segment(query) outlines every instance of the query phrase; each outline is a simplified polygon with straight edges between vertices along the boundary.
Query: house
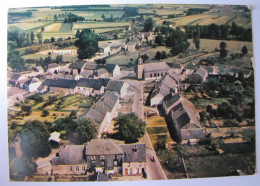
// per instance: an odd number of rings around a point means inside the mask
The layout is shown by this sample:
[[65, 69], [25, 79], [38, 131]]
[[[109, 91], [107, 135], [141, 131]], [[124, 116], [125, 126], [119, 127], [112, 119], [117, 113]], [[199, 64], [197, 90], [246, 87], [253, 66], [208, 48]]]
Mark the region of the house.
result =
[[194, 73], [189, 76], [189, 81], [192, 82], [199, 83], [197, 82], [203, 83], [201, 82], [206, 82], [208, 75], [209, 74], [207, 69], [202, 66], [201, 66], [193, 72]]
[[23, 101], [23, 96], [24, 92], [23, 89], [21, 89], [17, 87], [8, 87], [7, 92], [8, 102], [8, 106], [11, 106], [15, 104], [16, 103]]
[[33, 69], [37, 72], [39, 73], [37, 74], [43, 74], [44, 73], [44, 69], [40, 66], [37, 66]]
[[24, 85], [24, 89], [28, 92], [34, 92], [38, 91], [38, 87], [42, 84], [37, 78], [31, 78], [31, 79], [25, 82]]
[[101, 79], [103, 78], [95, 79], [81, 78], [77, 81], [76, 86], [74, 92], [82, 95], [88, 95], [86, 96], [93, 95], [102, 95], [104, 92], [105, 88], [107, 85], [109, 81], [109, 79]]
[[150, 104], [151, 106], [155, 106], [161, 104], [165, 96], [171, 93], [178, 93], [179, 85], [179, 76], [173, 73], [171, 73], [161, 78], [156, 84], [153, 90], [152, 91], [150, 99]]
[[52, 166], [52, 174], [71, 175], [75, 175], [86, 174], [86, 171], [88, 168], [86, 160], [84, 158], [85, 146], [83, 145], [66, 145], [61, 147], [59, 152], [55, 154], [57, 155], [56, 156], [52, 158], [51, 162]]
[[76, 75], [80, 74], [85, 63], [86, 62], [74, 62], [69, 65], [69, 69], [71, 70], [70, 74], [72, 75]]
[[108, 92], [112, 92], [112, 93], [117, 95], [121, 98], [124, 98], [128, 93], [129, 84], [128, 84], [125, 82], [116, 80], [113, 80], [109, 81], [109, 82], [106, 88], [107, 93]]
[[167, 75], [169, 70], [171, 69], [165, 62], [153, 60], [149, 61], [150, 60], [145, 61], [145, 64], [143, 61], [139, 56], [138, 61], [137, 67], [136, 69], [136, 73], [137, 79], [142, 80], [140, 79], [148, 80], [152, 80], [159, 79], [165, 75]]
[[58, 145], [59, 144], [61, 140], [60, 137], [60, 133], [55, 131], [51, 133], [49, 139], [48, 139], [51, 144]]
[[119, 107], [119, 97], [115, 95], [108, 92], [106, 92], [100, 100], [88, 110], [83, 113], [80, 117], [90, 119], [101, 125], [99, 127], [98, 137], [100, 138], [104, 132], [106, 132], [108, 127], [109, 127], [113, 118], [117, 117], [118, 113], [117, 114], [117, 110]]
[[187, 64], [184, 69], [186, 76], [188, 76], [192, 74], [195, 70], [197, 67], [194, 63], [191, 62]]
[[198, 118], [199, 118], [198, 114], [193, 104], [187, 100], [177, 100], [172, 106], [172, 108], [168, 113], [166, 117], [166, 121], [171, 135], [174, 140], [179, 143], [180, 142], [184, 144], [188, 143], [192, 144], [201, 140], [205, 138], [204, 131], [200, 123]]
[[68, 94], [74, 94], [74, 90], [76, 86], [76, 80], [66, 79], [56, 79], [47, 83], [50, 83], [48, 84], [48, 88], [49, 92], [55, 93]]
[[69, 175], [75, 175], [84, 174], [91, 175], [90, 178], [94, 175], [98, 173], [105, 175], [116, 174], [121, 174], [126, 176], [131, 175], [143, 175], [146, 171], [146, 148], [145, 144], [123, 144], [118, 141], [110, 139], [93, 139], [85, 145], [68, 145], [61, 147], [59, 153], [57, 153], [55, 157], [52, 158], [52, 166], [53, 170], [52, 174]]
[[49, 91], [49, 86], [55, 83], [53, 82], [56, 80], [52, 79], [47, 79], [42, 82], [42, 83], [37, 89], [40, 93], [44, 93], [48, 91]]
[[108, 78], [109, 76], [109, 72], [104, 68], [100, 68], [102, 69], [95, 70], [94, 74], [93, 72], [94, 78]]
[[106, 44], [104, 44], [100, 46], [99, 47], [99, 52], [105, 54], [106, 55], [110, 55], [110, 46], [109, 45], [105, 43]]
[[47, 72], [51, 73], [51, 75], [55, 74], [59, 74], [58, 73], [60, 69], [60, 65], [56, 63], [52, 63], [48, 65]]
[[179, 75], [182, 74], [184, 67], [182, 64], [168, 63], [167, 63], [171, 68], [171, 69], [174, 73]]
[[23, 88], [25, 82], [29, 80], [29, 77], [25, 75], [21, 74], [13, 74], [11, 78], [9, 80], [9, 84], [12, 86], [16, 86], [20, 88]]
[[114, 64], [106, 64], [105, 67], [105, 69], [109, 72], [110, 76], [115, 77], [119, 75], [120, 75], [120, 67], [118, 65]]

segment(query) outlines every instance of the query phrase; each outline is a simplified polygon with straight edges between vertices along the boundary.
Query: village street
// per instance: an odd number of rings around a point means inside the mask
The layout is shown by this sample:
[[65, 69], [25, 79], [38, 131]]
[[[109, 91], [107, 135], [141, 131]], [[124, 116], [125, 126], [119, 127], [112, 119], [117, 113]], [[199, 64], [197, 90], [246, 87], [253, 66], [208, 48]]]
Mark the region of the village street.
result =
[[[162, 180], [167, 179], [167, 178], [164, 172], [158, 159], [148, 136], [147, 131], [143, 138], [142, 137], [139, 141], [142, 143], [146, 144], [146, 151], [147, 171], [147, 179], [152, 180]], [[135, 112], [143, 121], [144, 119], [144, 114], [143, 95], [143, 86], [144, 82], [140, 81], [132, 80], [127, 80], [126, 82], [133, 88], [135, 92], [134, 96], [134, 100], [132, 112]], [[154, 159], [152, 162], [151, 158], [154, 157]]]

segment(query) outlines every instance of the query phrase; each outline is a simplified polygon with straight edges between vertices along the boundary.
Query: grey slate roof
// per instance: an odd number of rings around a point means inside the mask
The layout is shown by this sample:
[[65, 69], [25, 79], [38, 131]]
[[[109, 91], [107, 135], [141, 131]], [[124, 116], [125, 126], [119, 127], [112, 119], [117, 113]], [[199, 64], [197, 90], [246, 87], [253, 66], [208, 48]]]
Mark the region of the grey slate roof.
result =
[[172, 68], [177, 69], [181, 69], [181, 65], [180, 64], [172, 63], [166, 63]]
[[52, 63], [48, 65], [48, 68], [54, 68], [59, 66], [60, 65], [56, 63]]
[[178, 125], [180, 129], [187, 127], [186, 125], [190, 124], [190, 123], [194, 124], [194, 128], [201, 128], [200, 122], [199, 121], [197, 117], [193, 111], [186, 107], [180, 102], [180, 103], [176, 105], [176, 106], [172, 108], [172, 113], [174, 118], [177, 122]]
[[152, 62], [150, 63], [146, 61], [144, 65], [144, 72], [155, 72], [162, 71], [166, 71], [170, 70], [170, 67], [164, 62]]
[[116, 64], [106, 64], [105, 66], [106, 70], [110, 73], [114, 73], [113, 72], [116, 66]]
[[66, 88], [70, 88], [74, 89], [76, 85], [76, 80], [66, 79], [57, 79], [55, 80], [54, 80], [47, 86], [51, 87], [55, 87]]
[[125, 82], [121, 81], [111, 80], [113, 81], [109, 81], [108, 86], [107, 84], [106, 90], [115, 91], [120, 92], [122, 87], [124, 83]]
[[200, 129], [184, 130], [186, 129], [182, 130], [181, 131], [182, 140], [196, 139], [200, 139], [205, 138], [205, 136], [202, 128], [198, 128]]
[[20, 77], [22, 75], [18, 74], [13, 74], [10, 80], [11, 81], [17, 81]]
[[88, 62], [84, 65], [83, 69], [86, 70], [96, 70], [102, 68], [103, 68], [103, 66], [95, 63], [88, 63]]
[[207, 76], [208, 72], [207, 69], [201, 66], [200, 66], [195, 73], [196, 74], [197, 74], [203, 78], [203, 77]]
[[37, 79], [33, 78], [31, 78], [31, 79], [25, 82], [24, 85], [29, 85], [33, 83], [39, 82]]
[[83, 87], [92, 88], [96, 90], [100, 90], [100, 89], [103, 85], [104, 87], [107, 86], [107, 85], [109, 81], [109, 79], [107, 79], [101, 78], [97, 79], [82, 78], [78, 80], [76, 84], [77, 87]]
[[59, 153], [59, 157], [54, 157], [52, 160], [52, 164], [57, 165], [61, 165], [65, 164], [69, 165], [78, 164], [86, 164], [86, 162], [84, 158], [84, 150], [85, 146], [83, 145], [66, 145], [66, 146], [61, 148]]
[[186, 69], [193, 69], [193, 70], [198, 66], [195, 65], [191, 62], [187, 64], [185, 68]]
[[88, 155], [112, 155], [123, 154], [123, 150], [116, 144], [114, 140], [108, 139], [93, 139], [87, 144], [85, 154]]
[[167, 75], [163, 77], [157, 82], [157, 83], [154, 88], [153, 93], [152, 91], [151, 98], [152, 98], [159, 94], [160, 94], [164, 97], [169, 94], [172, 90], [176, 88], [177, 85], [178, 87], [178, 82], [175, 80], [176, 76], [174, 79], [172, 75]]
[[108, 72], [105, 68], [101, 68], [101, 69], [96, 70], [94, 74], [97, 76], [101, 76], [100, 75], [108, 73]]
[[124, 145], [120, 145], [124, 152], [124, 162], [146, 162], [146, 148], [145, 144], [126, 144]]
[[163, 98], [165, 99], [163, 99], [165, 103], [167, 108], [168, 108], [178, 101], [180, 99], [180, 95], [178, 94], [173, 94], [175, 95], [169, 94], [168, 95]]
[[107, 112], [111, 112], [113, 109], [116, 103], [119, 98], [119, 97], [115, 95], [108, 92], [106, 92], [102, 98], [97, 102], [97, 104], [92, 106], [89, 110], [81, 115], [81, 117], [91, 119], [100, 124], [102, 123], [105, 117]]
[[80, 69], [84, 66], [85, 62], [74, 62], [70, 64], [69, 67], [69, 68], [76, 69]]
[[81, 71], [80, 75], [85, 78], [89, 78], [90, 76], [90, 74], [91, 76], [93, 72], [89, 70], [84, 70], [86, 71]]

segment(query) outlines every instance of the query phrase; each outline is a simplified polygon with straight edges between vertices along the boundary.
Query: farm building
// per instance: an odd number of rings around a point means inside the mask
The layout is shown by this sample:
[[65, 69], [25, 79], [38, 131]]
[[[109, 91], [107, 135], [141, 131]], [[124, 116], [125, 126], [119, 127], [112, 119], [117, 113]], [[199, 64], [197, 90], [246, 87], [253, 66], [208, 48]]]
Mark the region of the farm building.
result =
[[192, 74], [195, 70], [197, 67], [194, 63], [191, 62], [187, 64], [184, 69], [186, 76], [188, 76]]
[[60, 69], [60, 65], [56, 63], [52, 63], [48, 65], [48, 67], [47, 72], [51, 73], [51, 75], [55, 74], [59, 74], [58, 73]]
[[166, 121], [169, 129], [169, 131], [172, 137], [176, 142], [180, 142], [184, 144], [189, 143], [193, 143], [197, 142], [202, 139], [205, 138], [204, 131], [200, 123], [198, 117], [199, 119], [198, 114], [193, 104], [187, 100], [178, 100], [171, 106], [172, 108], [168, 113], [166, 117]]
[[197, 82], [203, 83], [201, 82], [206, 82], [208, 75], [209, 74], [207, 69], [202, 66], [201, 65], [198, 69], [194, 69], [196, 70], [189, 76], [189, 81], [192, 82], [199, 83]]
[[65, 94], [74, 94], [74, 90], [76, 86], [76, 80], [66, 79], [57, 79], [49, 82], [51, 83], [48, 86], [48, 88], [49, 92]]
[[120, 67], [118, 65], [114, 64], [106, 64], [105, 67], [105, 69], [109, 72], [110, 76], [115, 77], [119, 75], [120, 75]]

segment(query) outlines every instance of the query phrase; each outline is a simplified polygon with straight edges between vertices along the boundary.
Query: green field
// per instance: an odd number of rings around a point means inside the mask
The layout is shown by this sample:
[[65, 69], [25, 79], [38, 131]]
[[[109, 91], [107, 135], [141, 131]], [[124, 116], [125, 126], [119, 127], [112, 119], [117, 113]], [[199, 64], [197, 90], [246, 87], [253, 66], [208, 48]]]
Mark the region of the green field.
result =
[[[39, 59], [41, 56], [43, 59], [49, 56], [51, 56], [52, 59], [55, 60], [57, 56], [55, 55], [39, 54], [32, 54], [28, 55], [25, 55], [21, 57], [26, 60], [27, 59]], [[73, 56], [65, 55], [63, 57], [63, 61], [76, 61], [78, 59], [77, 56]]]

